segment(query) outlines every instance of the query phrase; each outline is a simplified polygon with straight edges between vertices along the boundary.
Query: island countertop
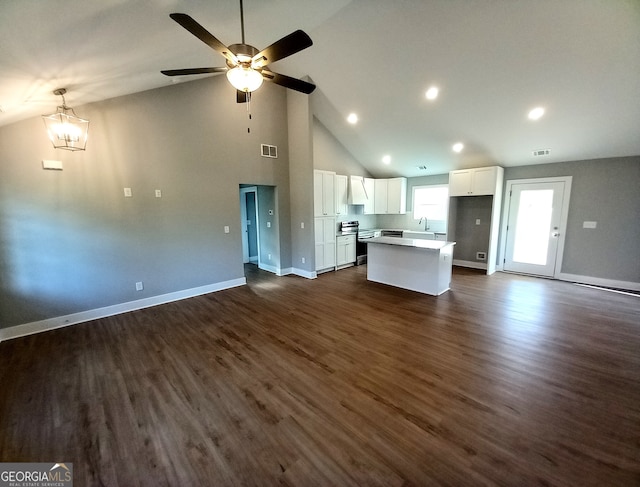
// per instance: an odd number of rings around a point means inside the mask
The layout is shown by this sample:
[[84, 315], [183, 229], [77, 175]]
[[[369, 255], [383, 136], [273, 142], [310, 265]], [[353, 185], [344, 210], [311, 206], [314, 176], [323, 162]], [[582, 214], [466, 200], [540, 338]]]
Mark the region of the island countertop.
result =
[[377, 244], [401, 246], [430, 250], [440, 250], [445, 247], [455, 245], [455, 242], [431, 240], [407, 238], [391, 237], [377, 237], [367, 240], [367, 244]]

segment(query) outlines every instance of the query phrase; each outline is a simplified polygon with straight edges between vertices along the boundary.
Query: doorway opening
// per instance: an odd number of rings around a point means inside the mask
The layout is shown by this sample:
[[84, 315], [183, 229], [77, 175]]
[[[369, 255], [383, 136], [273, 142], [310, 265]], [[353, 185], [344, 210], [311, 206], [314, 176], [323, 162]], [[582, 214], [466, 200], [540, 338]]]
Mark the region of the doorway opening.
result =
[[259, 267], [259, 225], [258, 218], [259, 216], [258, 207], [257, 186], [250, 187], [240, 187], [240, 194], [241, 225], [242, 237], [243, 264], [253, 264]]
[[272, 186], [249, 184], [241, 184], [239, 188], [241, 241], [242, 247], [242, 257], [245, 270], [245, 278], [252, 276], [258, 269], [281, 276], [279, 222], [277, 207], [277, 188]]
[[507, 181], [503, 220], [504, 224], [501, 239], [503, 271], [555, 278], [561, 272], [561, 268], [566, 230], [571, 182], [572, 177], [567, 177], [514, 180]]

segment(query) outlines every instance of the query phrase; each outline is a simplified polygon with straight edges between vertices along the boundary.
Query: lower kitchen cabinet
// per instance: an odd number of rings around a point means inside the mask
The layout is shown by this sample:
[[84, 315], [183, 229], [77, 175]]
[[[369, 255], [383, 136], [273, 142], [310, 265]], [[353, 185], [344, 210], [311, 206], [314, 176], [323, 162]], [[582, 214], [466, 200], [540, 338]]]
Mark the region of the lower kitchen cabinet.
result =
[[356, 236], [353, 235], [336, 236], [336, 264], [338, 267], [356, 263]]
[[319, 217], [314, 219], [315, 249], [315, 267], [316, 271], [326, 270], [335, 268], [336, 264], [336, 222], [334, 217]]

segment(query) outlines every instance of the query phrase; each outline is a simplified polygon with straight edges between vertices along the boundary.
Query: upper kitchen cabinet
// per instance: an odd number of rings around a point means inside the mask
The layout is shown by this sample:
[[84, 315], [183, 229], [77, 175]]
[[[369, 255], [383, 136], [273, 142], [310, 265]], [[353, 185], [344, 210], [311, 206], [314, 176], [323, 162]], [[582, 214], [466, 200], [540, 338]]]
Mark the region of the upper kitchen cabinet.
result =
[[449, 175], [449, 195], [453, 197], [460, 196], [474, 196], [493, 195], [501, 191], [501, 187], [503, 176], [503, 168], [496, 166], [471, 169], [451, 171]]
[[336, 204], [335, 209], [337, 217], [338, 216], [348, 215], [348, 177], [345, 175], [335, 175], [335, 190]]
[[335, 216], [336, 212], [335, 207], [336, 203], [335, 188], [335, 180], [336, 174], [335, 172], [319, 170], [314, 170], [314, 216], [318, 217]]
[[394, 178], [390, 179], [378, 179], [374, 180], [374, 214], [402, 214], [406, 213], [406, 194], [407, 182], [406, 178]]

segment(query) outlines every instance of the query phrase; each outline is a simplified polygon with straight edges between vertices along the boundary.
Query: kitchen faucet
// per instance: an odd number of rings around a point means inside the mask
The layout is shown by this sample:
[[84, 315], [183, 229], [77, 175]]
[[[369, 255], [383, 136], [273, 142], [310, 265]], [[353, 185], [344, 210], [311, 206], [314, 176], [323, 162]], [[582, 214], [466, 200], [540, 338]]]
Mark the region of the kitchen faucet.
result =
[[423, 220], [424, 222], [424, 229], [425, 231], [429, 230], [428, 221], [427, 222], [427, 217], [421, 217], [419, 220], [419, 224], [422, 224]]

